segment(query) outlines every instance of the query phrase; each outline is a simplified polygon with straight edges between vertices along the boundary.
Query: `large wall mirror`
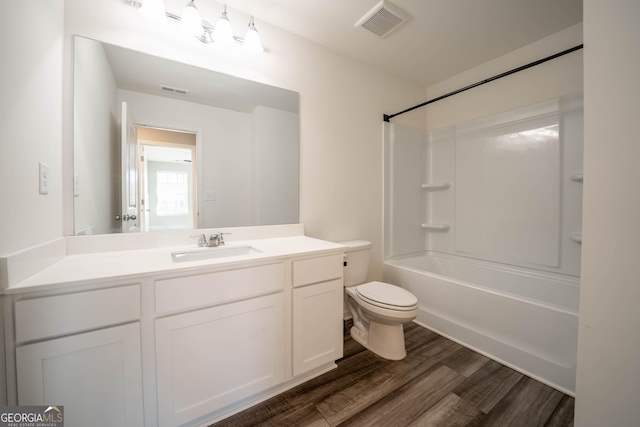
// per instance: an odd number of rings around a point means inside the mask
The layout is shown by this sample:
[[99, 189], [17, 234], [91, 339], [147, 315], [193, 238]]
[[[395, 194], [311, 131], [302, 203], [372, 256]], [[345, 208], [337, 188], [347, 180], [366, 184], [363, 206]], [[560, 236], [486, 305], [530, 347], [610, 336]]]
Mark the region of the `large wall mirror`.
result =
[[295, 223], [299, 221], [298, 211], [299, 95], [295, 92], [250, 81], [76, 36], [74, 42], [74, 220], [75, 235]]

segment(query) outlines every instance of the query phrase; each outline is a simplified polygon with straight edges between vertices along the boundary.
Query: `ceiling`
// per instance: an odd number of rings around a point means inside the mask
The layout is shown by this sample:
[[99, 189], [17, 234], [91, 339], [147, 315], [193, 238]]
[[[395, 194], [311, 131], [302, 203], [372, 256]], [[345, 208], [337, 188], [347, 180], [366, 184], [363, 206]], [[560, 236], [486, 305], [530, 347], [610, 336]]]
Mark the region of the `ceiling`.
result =
[[[78, 36], [78, 42], [102, 44], [118, 88], [130, 91], [162, 96], [184, 101], [249, 113], [258, 106], [298, 113], [299, 95], [295, 92], [247, 80], [143, 53]], [[183, 94], [162, 90], [161, 87], [183, 90], [188, 93]]]
[[[233, 9], [255, 17], [258, 32], [262, 21], [296, 34], [350, 57], [422, 85], [428, 86], [569, 27], [582, 22], [582, 0], [390, 0], [392, 4], [409, 15], [411, 19], [383, 39], [354, 25], [381, 0], [219, 0], [227, 2], [231, 20]], [[195, 3], [209, 2], [211, 0], [199, 0]], [[214, 22], [218, 17], [209, 17]], [[262, 42], [268, 47], [268, 40]]]

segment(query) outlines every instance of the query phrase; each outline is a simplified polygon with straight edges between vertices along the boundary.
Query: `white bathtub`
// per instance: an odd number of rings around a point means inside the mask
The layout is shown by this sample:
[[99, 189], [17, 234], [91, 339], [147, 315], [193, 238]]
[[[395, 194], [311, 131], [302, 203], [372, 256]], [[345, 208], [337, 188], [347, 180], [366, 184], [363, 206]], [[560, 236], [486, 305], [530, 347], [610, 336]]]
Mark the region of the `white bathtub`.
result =
[[579, 278], [452, 256], [429, 252], [419, 255], [386, 259], [384, 266], [384, 281], [406, 288], [419, 299], [419, 312], [416, 322], [445, 336], [570, 395], [574, 395], [578, 328]]

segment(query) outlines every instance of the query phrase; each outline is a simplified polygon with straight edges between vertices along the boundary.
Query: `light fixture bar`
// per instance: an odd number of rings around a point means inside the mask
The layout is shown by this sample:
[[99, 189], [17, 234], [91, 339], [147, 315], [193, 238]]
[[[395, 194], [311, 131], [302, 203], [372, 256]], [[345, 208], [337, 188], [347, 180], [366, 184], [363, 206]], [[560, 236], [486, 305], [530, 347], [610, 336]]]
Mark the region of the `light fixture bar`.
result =
[[[166, 18], [169, 20], [177, 23], [180, 22], [180, 16], [173, 14], [169, 12], [165, 11]], [[142, 3], [138, 1], [132, 0], [128, 3], [133, 7], [138, 8], [138, 9], [142, 7]]]
[[[213, 33], [216, 27], [209, 22], [203, 19], [202, 23], [204, 30], [204, 35], [197, 37], [200, 41], [207, 44], [214, 42], [213, 37]], [[233, 38], [236, 43], [242, 44], [244, 43], [244, 39], [240, 37], [234, 35]]]
[[[214, 42], [213, 38], [213, 34], [215, 30], [215, 26], [206, 20], [202, 19], [203, 34], [194, 38], [198, 39], [201, 43], [209, 44]], [[165, 11], [166, 19], [175, 23], [180, 23], [181, 17], [175, 14]], [[245, 39], [234, 35], [232, 37], [235, 44], [243, 45], [245, 43]], [[134, 0], [130, 0], [130, 6], [137, 8], [142, 8], [142, 3], [138, 1]], [[253, 23], [253, 18], [251, 16], [250, 25]], [[225, 12], [226, 10], [226, 4], [225, 6]]]

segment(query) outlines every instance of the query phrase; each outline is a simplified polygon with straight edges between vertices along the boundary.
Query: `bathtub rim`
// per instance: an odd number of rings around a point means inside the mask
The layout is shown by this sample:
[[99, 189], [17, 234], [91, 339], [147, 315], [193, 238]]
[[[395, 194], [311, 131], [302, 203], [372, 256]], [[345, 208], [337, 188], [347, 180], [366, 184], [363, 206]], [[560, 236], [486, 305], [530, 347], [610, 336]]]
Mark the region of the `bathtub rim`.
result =
[[[387, 266], [409, 270], [417, 274], [431, 276], [463, 286], [480, 290], [499, 296], [536, 305], [568, 314], [578, 316], [579, 312], [579, 299], [580, 277], [567, 274], [537, 270], [530, 268], [510, 265], [496, 262], [479, 260], [473, 258], [428, 250], [384, 258], [383, 269]], [[564, 285], [577, 288], [578, 294], [578, 305], [575, 309], [529, 297], [503, 291], [480, 284], [473, 283], [450, 276], [402, 264], [402, 260], [429, 256], [438, 257], [481, 267], [489, 267], [507, 273], [545, 280], [551, 280], [560, 282]]]

